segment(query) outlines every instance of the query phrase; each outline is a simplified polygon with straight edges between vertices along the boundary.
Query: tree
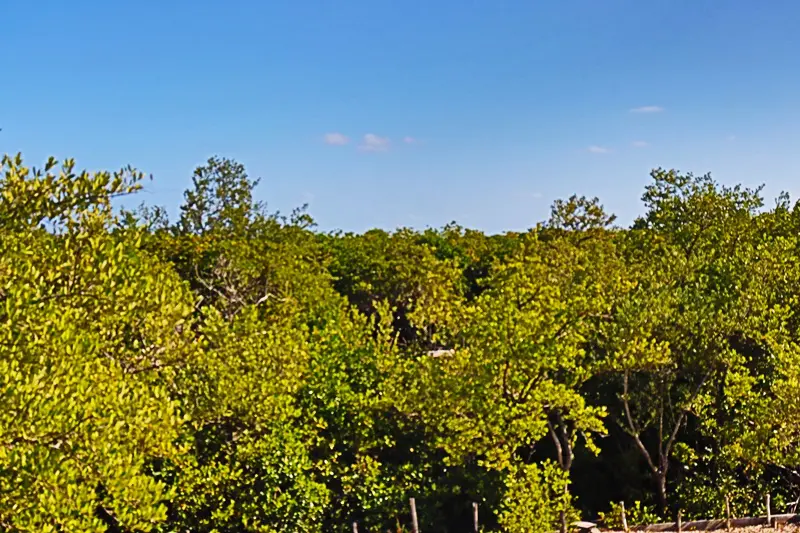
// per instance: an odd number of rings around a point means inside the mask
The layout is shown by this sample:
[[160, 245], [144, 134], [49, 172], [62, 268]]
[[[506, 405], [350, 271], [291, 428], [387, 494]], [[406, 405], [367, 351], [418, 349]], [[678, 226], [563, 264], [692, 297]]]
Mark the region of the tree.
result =
[[55, 174], [56, 162], [51, 159], [42, 172], [26, 168], [19, 157], [4, 157], [0, 191], [0, 302], [0, 472], [0, 520], [3, 528], [19, 531], [105, 531], [110, 527], [148, 531], [165, 518], [165, 504], [171, 496], [165, 483], [147, 473], [149, 463], [179, 457], [182, 420], [171, 394], [173, 366], [193, 356], [194, 345], [183, 329], [192, 308], [192, 297], [171, 270], [138, 249], [139, 233], [119, 228], [110, 208], [112, 198], [135, 190], [141, 175], [131, 170], [114, 173], [74, 173], [74, 163], [67, 160]]
[[334, 287], [364, 314], [373, 315], [382, 302], [388, 302], [392, 313], [392, 323], [399, 335], [398, 342], [405, 346], [417, 346], [424, 351], [435, 348], [432, 338], [436, 325], [420, 314], [427, 308], [435, 304], [439, 309], [448, 307], [459, 292], [459, 269], [452, 260], [437, 258], [435, 248], [419, 240], [411, 230], [403, 229], [391, 234], [378, 230], [373, 230], [361, 235], [331, 235], [326, 239], [333, 255], [329, 269], [334, 278]]
[[610, 357], [618, 400], [612, 410], [615, 419], [633, 441], [652, 476], [661, 515], [667, 512], [670, 467], [678, 450], [690, 451], [679, 438], [692, 417], [710, 428], [722, 413], [716, 394], [747, 394], [741, 387], [724, 387], [724, 383], [739, 382], [747, 373], [744, 357], [735, 341], [745, 339], [758, 340], [770, 328], [754, 265], [757, 261], [753, 220], [762, 204], [758, 191], [718, 186], [709, 176], [696, 177], [671, 171], [656, 170], [643, 198], [649, 211], [623, 239], [631, 276], [631, 289], [621, 296], [615, 305], [614, 318], [602, 332], [602, 342]]
[[[590, 447], [592, 434], [603, 433], [603, 410], [588, 405], [580, 391], [581, 386], [593, 373], [592, 354], [585, 349], [587, 338], [597, 321], [604, 320], [608, 310], [608, 295], [617, 279], [612, 241], [601, 231], [592, 235], [580, 234], [543, 242], [534, 232], [523, 238], [524, 246], [505, 263], [496, 265], [479, 296], [472, 301], [462, 302], [460, 309], [444, 309], [439, 323], [447, 325], [440, 334], [443, 344], [454, 349], [449, 355], [417, 359], [409, 372], [421, 375], [408, 398], [410, 411], [425, 420], [427, 425], [439, 429], [438, 437], [452, 464], [476, 458], [488, 468], [507, 472], [510, 477], [530, 460], [537, 444], [549, 435], [556, 447], [558, 464], [567, 478], [577, 437], [583, 435]], [[561, 513], [561, 527], [565, 528], [568, 511]], [[566, 482], [560, 490], [568, 494]]]
[[330, 496], [325, 486], [315, 479], [315, 466], [306, 443], [314, 434], [301, 423], [301, 412], [294, 397], [301, 385], [309, 355], [305, 330], [293, 326], [290, 320], [264, 321], [257, 306], [248, 306], [229, 320], [213, 307], [204, 309], [204, 318], [199, 332], [203, 340], [203, 356], [185, 368], [180, 377], [182, 404], [190, 418], [193, 431], [193, 454], [176, 463], [172, 473], [175, 491], [171, 509], [170, 527], [202, 532], [275, 531], [320, 531], [322, 517]]
[[208, 232], [219, 231], [234, 232], [241, 231], [250, 225], [254, 218], [263, 212], [263, 204], [254, 202], [252, 193], [260, 180], [251, 180], [242, 164], [228, 158], [211, 157], [205, 165], [196, 168], [192, 177], [193, 187], [184, 193], [185, 203], [181, 207], [179, 226], [181, 233], [201, 235]]
[[342, 303], [332, 289], [317, 240], [307, 229], [312, 222], [301, 210], [288, 219], [265, 211], [262, 205], [253, 201], [253, 189], [258, 182], [249, 179], [243, 165], [228, 159], [213, 158], [194, 172], [193, 189], [187, 191], [180, 223], [149, 243], [157, 254], [169, 260], [200, 296], [197, 333], [203, 344], [203, 355], [181, 373], [180, 399], [192, 423], [193, 454], [174, 466], [176, 496], [172, 506], [171, 526], [201, 531], [279, 530], [318, 531], [322, 525], [330, 497], [308, 443], [315, 440], [316, 428], [308, 425], [297, 397], [312, 363], [311, 331], [320, 326], [326, 308]]

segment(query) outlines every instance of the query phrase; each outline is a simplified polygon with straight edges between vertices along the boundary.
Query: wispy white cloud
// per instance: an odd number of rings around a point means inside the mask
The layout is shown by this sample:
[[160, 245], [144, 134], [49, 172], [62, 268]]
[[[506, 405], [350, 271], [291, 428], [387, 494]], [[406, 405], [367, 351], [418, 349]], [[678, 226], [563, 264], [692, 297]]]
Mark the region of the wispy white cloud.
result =
[[608, 148], [600, 146], [594, 145], [590, 145], [587, 149], [590, 153], [599, 154], [606, 154], [610, 152]]
[[345, 145], [349, 143], [349, 138], [343, 134], [336, 132], [324, 134], [324, 142], [329, 145], [340, 146]]
[[658, 113], [664, 111], [664, 107], [653, 105], [645, 106], [637, 107], [630, 109], [630, 112], [635, 113]]
[[381, 137], [375, 134], [369, 133], [364, 135], [362, 144], [360, 145], [360, 149], [365, 151], [380, 152], [387, 151], [390, 144], [390, 139], [385, 137]]
[[418, 142], [416, 138], [410, 136], [406, 136], [405, 138], [404, 136], [403, 142], [407, 144], [415, 144]]
[[643, 148], [649, 146], [649, 143], [645, 141], [640, 140], [636, 140], [631, 143], [633, 147], [639, 148]]

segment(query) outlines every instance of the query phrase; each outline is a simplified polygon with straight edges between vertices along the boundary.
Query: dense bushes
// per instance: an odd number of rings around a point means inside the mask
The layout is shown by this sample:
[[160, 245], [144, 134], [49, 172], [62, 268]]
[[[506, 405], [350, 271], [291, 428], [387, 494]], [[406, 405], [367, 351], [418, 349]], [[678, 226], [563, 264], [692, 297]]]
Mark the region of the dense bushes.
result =
[[283, 218], [253, 200], [254, 181], [237, 162], [215, 158], [196, 170], [178, 221], [171, 224], [160, 207], [115, 211], [114, 198], [135, 193], [141, 176], [130, 168], [118, 173], [76, 173], [71, 161], [36, 171], [7, 156], [0, 181], [0, 529], [10, 531], [196, 531], [200, 532], [345, 531], [357, 520], [362, 532], [407, 526], [407, 497], [416, 497], [424, 530], [459, 531], [469, 526], [472, 502], [479, 502], [485, 530], [549, 531], [577, 517], [614, 519], [616, 501], [625, 500], [649, 520], [655, 510], [665, 519], [681, 508], [686, 518], [717, 514], [721, 493], [730, 494], [736, 514], [755, 512], [764, 491], [779, 505], [796, 500], [800, 401], [800, 339], [796, 311], [800, 294], [800, 209], [783, 196], [767, 210], [758, 191], [720, 186], [711, 179], [656, 169], [643, 197], [645, 213], [628, 229], [618, 228], [596, 200], [576, 197], [554, 203], [551, 219], [525, 233], [489, 236], [453, 225], [441, 230], [320, 234], [303, 209]]

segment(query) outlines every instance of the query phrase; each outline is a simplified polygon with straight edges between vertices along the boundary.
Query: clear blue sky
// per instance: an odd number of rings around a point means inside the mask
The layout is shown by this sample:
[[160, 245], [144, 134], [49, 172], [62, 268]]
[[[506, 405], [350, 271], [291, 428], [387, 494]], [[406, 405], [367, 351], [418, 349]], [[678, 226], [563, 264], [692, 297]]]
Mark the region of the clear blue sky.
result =
[[134, 2], [87, 0], [2, 0], [0, 44], [0, 152], [22, 152], [29, 163], [39, 165], [48, 155], [76, 157], [79, 166], [95, 169], [133, 165], [155, 176], [140, 198], [176, 212], [194, 167], [215, 154], [236, 158], [263, 180], [257, 196], [283, 212], [306, 201], [322, 229], [363, 230], [370, 227], [439, 226], [451, 220], [492, 232], [524, 229], [545, 218], [552, 200], [575, 193], [598, 196], [626, 223], [642, 210], [639, 199], [650, 168], [660, 166], [701, 173], [711, 171], [722, 183], [766, 184], [770, 197], [783, 189], [800, 193], [800, 4], [795, 0], [259, 0], [145, 0]]

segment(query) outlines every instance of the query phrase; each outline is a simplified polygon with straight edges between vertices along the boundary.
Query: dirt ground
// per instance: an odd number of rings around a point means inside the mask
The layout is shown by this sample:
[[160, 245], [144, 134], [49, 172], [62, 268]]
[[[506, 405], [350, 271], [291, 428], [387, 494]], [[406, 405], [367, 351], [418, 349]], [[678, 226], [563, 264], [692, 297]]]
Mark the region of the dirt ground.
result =
[[[794, 524], [786, 524], [778, 527], [777, 529], [764, 526], [755, 526], [732, 528], [732, 533], [800, 533], [800, 525]], [[718, 533], [725, 533], [726, 529], [724, 527], [721, 529], [712, 530]], [[602, 533], [624, 533], [621, 531], [605, 531]], [[637, 530], [630, 529], [631, 533]], [[691, 530], [684, 529], [687, 533]], [[643, 532], [645, 530], [638, 530]]]

